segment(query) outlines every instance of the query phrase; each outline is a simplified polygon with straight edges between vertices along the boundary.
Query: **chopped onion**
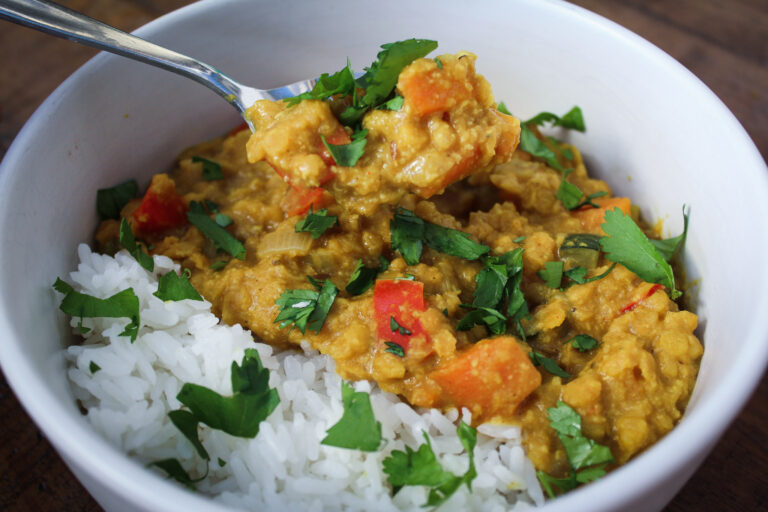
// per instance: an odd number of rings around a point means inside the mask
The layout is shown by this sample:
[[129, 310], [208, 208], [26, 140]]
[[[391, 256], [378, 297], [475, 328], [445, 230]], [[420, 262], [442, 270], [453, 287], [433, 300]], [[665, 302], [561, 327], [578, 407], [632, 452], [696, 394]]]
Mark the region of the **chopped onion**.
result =
[[277, 253], [296, 253], [296, 255], [307, 255], [312, 244], [312, 238], [310, 234], [302, 232], [298, 233], [288, 229], [266, 233], [260, 242], [258, 249], [258, 255], [261, 257]]

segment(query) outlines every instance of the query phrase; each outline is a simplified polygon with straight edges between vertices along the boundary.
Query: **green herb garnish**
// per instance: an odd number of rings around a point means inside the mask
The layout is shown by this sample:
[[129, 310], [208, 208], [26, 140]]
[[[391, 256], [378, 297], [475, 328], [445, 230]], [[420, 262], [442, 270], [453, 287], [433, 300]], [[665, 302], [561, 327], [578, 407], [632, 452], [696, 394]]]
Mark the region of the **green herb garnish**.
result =
[[424, 244], [442, 253], [469, 260], [476, 260], [491, 250], [488, 246], [473, 241], [470, 235], [461, 231], [437, 225], [419, 218], [412, 211], [402, 208], [398, 208], [390, 222], [391, 240], [391, 247], [400, 252], [407, 264], [412, 265], [418, 264]]
[[385, 109], [387, 110], [398, 111], [402, 109], [404, 103], [404, 99], [401, 95], [396, 95], [391, 99], [383, 103], [379, 108]]
[[196, 415], [189, 411], [180, 409], [168, 412], [169, 418], [174, 425], [190, 442], [200, 457], [206, 460], [211, 458], [199, 439], [198, 434], [198, 429], [199, 421]]
[[124, 217], [121, 221], [119, 236], [119, 240], [122, 247], [126, 249], [142, 267], [151, 272], [154, 270], [154, 261], [152, 257], [146, 253], [140, 245], [136, 242], [130, 225]]
[[202, 176], [205, 181], [211, 181], [220, 180], [224, 178], [221, 165], [213, 160], [198, 156], [192, 156], [192, 162], [202, 164]]
[[232, 256], [241, 260], [245, 260], [246, 251], [243, 244], [208, 216], [203, 207], [199, 202], [192, 201], [190, 204], [190, 209], [186, 214], [187, 218], [191, 224], [201, 231], [202, 234], [212, 241], [215, 247], [228, 253]]
[[227, 227], [233, 223], [233, 220], [228, 216], [222, 213], [216, 213], [214, 219], [215, 223], [217, 224], [223, 228]]
[[165, 471], [167, 475], [191, 490], [195, 491], [196, 489], [194, 484], [202, 479], [193, 480], [183, 468], [181, 464], [177, 459], [171, 458], [152, 462], [148, 466], [155, 466]]
[[567, 177], [572, 171], [572, 169], [566, 169], [562, 176], [560, 184], [555, 196], [560, 200], [566, 209], [571, 210], [575, 210], [587, 205], [597, 208], [600, 206], [592, 201], [593, 199], [607, 195], [606, 191], [600, 191], [587, 196], [575, 185], [567, 181]]
[[580, 484], [590, 482], [606, 474], [605, 467], [614, 461], [613, 457], [609, 448], [598, 444], [582, 434], [582, 423], [580, 415], [573, 409], [562, 401], [558, 401], [556, 407], [547, 409], [550, 424], [555, 430], [564, 447], [571, 468], [570, 475], [565, 478], [555, 478], [541, 471], [537, 471], [537, 475], [544, 489], [550, 498], [555, 498], [555, 487], [562, 492], [566, 492], [575, 488]]
[[[184, 383], [176, 398], [188, 408], [196, 421], [203, 423], [214, 429], [223, 431], [236, 437], [253, 438], [258, 434], [260, 423], [268, 417], [280, 401], [277, 391], [269, 386], [269, 371], [262, 366], [258, 353], [255, 349], [246, 349], [241, 365], [233, 362], [231, 368], [231, 380], [233, 396], [225, 397], [206, 387], [190, 383]], [[187, 416], [185, 427], [189, 428], [190, 420]]]
[[383, 469], [388, 481], [393, 487], [393, 493], [397, 493], [404, 485], [417, 485], [430, 487], [428, 499], [424, 506], [438, 506], [448, 500], [463, 483], [471, 492], [471, 482], [477, 475], [474, 463], [474, 449], [477, 438], [476, 430], [462, 421], [457, 429], [457, 434], [469, 457], [468, 469], [462, 476], [458, 476], [444, 469], [437, 459], [431, 445], [430, 439], [426, 432], [422, 432], [426, 443], [420, 445], [416, 451], [406, 445], [406, 451], [394, 450], [382, 463]]
[[605, 221], [602, 226], [603, 231], [608, 235], [600, 239], [600, 246], [608, 259], [621, 264], [645, 281], [660, 284], [667, 288], [672, 299], [679, 297], [682, 293], [675, 288], [675, 282], [672, 268], [633, 220], [618, 208], [606, 211], [604, 217]]
[[324, 73], [320, 76], [312, 90], [283, 100], [290, 106], [294, 106], [303, 100], [325, 100], [335, 95], [353, 95], [355, 91], [355, 82], [354, 73], [348, 60], [345, 68], [331, 75]]
[[[588, 278], [586, 276], [589, 271], [585, 268], [580, 266], [564, 271], [564, 262], [560, 261], [551, 261], [545, 263], [545, 268], [537, 272], [537, 275], [544, 280], [546, 285], [551, 288], [558, 288], [562, 290], [569, 287], [574, 284], [584, 284], [604, 278], [616, 267], [616, 262], [612, 265], [604, 272], [598, 275]], [[563, 277], [566, 277], [569, 281], [566, 285], [561, 287]]]
[[342, 400], [344, 407], [344, 411], [340, 420], [327, 430], [326, 436], [320, 443], [325, 445], [371, 452], [378, 450], [382, 443], [381, 424], [375, 418], [368, 393], [354, 391], [353, 387], [342, 380]]
[[588, 335], [584, 334], [578, 334], [564, 343], [566, 344], [571, 343], [574, 348], [581, 352], [587, 352], [596, 348], [599, 346], [599, 342], [594, 338]]
[[209, 268], [215, 271], [217, 271], [221, 270], [227, 266], [228, 262], [229, 261], [224, 260], [220, 260], [213, 263], [209, 266]]
[[546, 285], [551, 288], [560, 288], [562, 280], [563, 274], [564, 262], [560, 261], [549, 261], [545, 263], [545, 268], [537, 272], [537, 274], [543, 281], [544, 279]]
[[685, 206], [683, 206], [684, 229], [682, 234], [676, 237], [662, 240], [648, 239], [654, 245], [665, 261], [670, 262], [680, 251], [684, 245], [687, 236], [689, 216], [685, 210]]
[[280, 329], [292, 324], [304, 334], [307, 328], [319, 333], [338, 292], [336, 287], [329, 279], [325, 279], [321, 291], [301, 289], [286, 290], [276, 301], [281, 310], [274, 322], [280, 322]]
[[321, 139], [324, 145], [328, 150], [338, 166], [346, 167], [350, 167], [354, 166], [364, 153], [367, 142], [366, 136], [368, 130], [362, 130], [354, 133], [350, 143], [342, 145], [329, 144], [322, 134]]
[[405, 356], [404, 348], [396, 342], [389, 341], [385, 341], [385, 345], [388, 347], [385, 350], [385, 352], [391, 353], [401, 358]]
[[187, 299], [191, 300], [202, 301], [203, 299], [190, 282], [189, 278], [191, 274], [189, 269], [184, 269], [180, 277], [175, 271], [171, 271], [163, 275], [159, 280], [158, 285], [158, 290], [152, 294], [163, 301], [178, 301]]
[[97, 190], [96, 206], [100, 219], [119, 219], [121, 211], [126, 204], [138, 195], [138, 186], [136, 181], [131, 179], [114, 186]]
[[345, 289], [350, 295], [360, 295], [372, 287], [378, 274], [388, 268], [389, 262], [381, 256], [379, 258], [380, 265], [376, 268], [369, 268], [364, 265], [362, 259], [359, 259], [357, 264], [351, 275], [348, 283]]
[[398, 323], [394, 316], [390, 316], [390, 328], [392, 332], [396, 332], [402, 335], [408, 336], [412, 334], [412, 332]]
[[106, 299], [101, 299], [75, 291], [73, 287], [62, 280], [58, 277], [53, 286], [56, 291], [65, 295], [60, 305], [60, 309], [65, 313], [74, 317], [85, 318], [103, 317], [108, 318], [120, 318], [125, 317], [131, 320], [120, 335], [130, 337], [131, 342], [135, 341], [140, 323], [139, 308], [139, 301], [132, 288], [125, 289]]
[[561, 117], [549, 112], [542, 112], [530, 119], [522, 123], [526, 125], [532, 124], [537, 125], [543, 125], [546, 123], [550, 123], [554, 126], [560, 126], [564, 128], [576, 130], [580, 132], [585, 132], [586, 128], [582, 112], [579, 106], [574, 106], [573, 108]]
[[92, 375], [96, 373], [101, 370], [101, 367], [99, 365], [92, 361], [90, 361], [89, 366], [89, 370]]
[[328, 215], [328, 209], [322, 209], [314, 213], [311, 205], [310, 209], [305, 218], [297, 222], [295, 226], [295, 232], [309, 232], [313, 239], [317, 239], [325, 233], [325, 231], [338, 224], [338, 216]]
[[541, 366], [549, 373], [562, 378], [569, 378], [572, 376], [564, 370], [552, 359], [538, 352], [532, 350], [529, 354], [529, 356], [534, 366]]

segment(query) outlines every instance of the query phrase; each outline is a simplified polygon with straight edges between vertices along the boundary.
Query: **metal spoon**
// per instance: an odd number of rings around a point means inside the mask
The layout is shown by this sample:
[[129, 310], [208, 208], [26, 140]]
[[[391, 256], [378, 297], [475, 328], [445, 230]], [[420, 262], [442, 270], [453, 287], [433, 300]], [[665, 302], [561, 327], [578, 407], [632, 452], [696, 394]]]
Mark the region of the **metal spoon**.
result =
[[59, 37], [87, 45], [162, 68], [194, 80], [208, 87], [218, 94], [244, 115], [246, 109], [259, 99], [276, 100], [294, 96], [312, 89], [316, 80], [305, 80], [274, 89], [264, 90], [248, 87], [230, 78], [211, 66], [190, 57], [183, 55], [124, 32], [87, 16], [54, 3], [42, 0], [0, 0], [0, 18]]

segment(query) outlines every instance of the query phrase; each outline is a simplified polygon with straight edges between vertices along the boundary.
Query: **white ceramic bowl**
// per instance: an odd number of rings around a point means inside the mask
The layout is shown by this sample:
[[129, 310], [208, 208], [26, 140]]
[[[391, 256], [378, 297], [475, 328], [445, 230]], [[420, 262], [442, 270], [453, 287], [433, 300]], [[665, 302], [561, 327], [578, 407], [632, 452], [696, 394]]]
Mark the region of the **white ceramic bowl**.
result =
[[[534, 0], [470, 2], [461, 1], [309, 2], [294, 0], [209, 0], [166, 16], [137, 31], [141, 36], [202, 59], [246, 83], [268, 88], [341, 68], [348, 55], [358, 70], [372, 61], [381, 43], [412, 37], [436, 38], [443, 53], [467, 49], [479, 55], [478, 68], [492, 83], [496, 96], [523, 118], [543, 109], [559, 113], [578, 103], [586, 114], [588, 134], [574, 136], [594, 173], [640, 205], [646, 218], [668, 219], [667, 229], [678, 232], [682, 203], [691, 207], [691, 228], [685, 258], [690, 278], [699, 280], [696, 307], [706, 348], [697, 385], [684, 419], [668, 436], [624, 467], [597, 482], [549, 503], [545, 510], [659, 510], [680, 489], [748, 398], [764, 369], [768, 355], [768, 228], [768, 172], [754, 145], [731, 113], [700, 81], [656, 47], [605, 19], [564, 3]], [[6, 155], [0, 176], [0, 349], [3, 371], [25, 408], [93, 496], [108, 510], [215, 510], [214, 504], [150, 473], [95, 434], [77, 408], [66, 378], [62, 350], [72, 340], [50, 285], [74, 267], [76, 244], [91, 239], [97, 221], [94, 206], [95, 190], [135, 176], [145, 185], [152, 174], [168, 169], [177, 153], [188, 145], [225, 132], [239, 121], [234, 110], [207, 89], [168, 73], [110, 55], [99, 55], [62, 84], [31, 118]]]

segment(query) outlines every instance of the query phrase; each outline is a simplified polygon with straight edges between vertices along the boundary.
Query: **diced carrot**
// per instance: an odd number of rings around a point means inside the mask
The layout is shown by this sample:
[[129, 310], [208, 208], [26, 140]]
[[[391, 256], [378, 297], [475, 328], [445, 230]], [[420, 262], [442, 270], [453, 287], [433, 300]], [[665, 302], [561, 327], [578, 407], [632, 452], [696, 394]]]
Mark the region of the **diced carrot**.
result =
[[[381, 343], [388, 341], [395, 342], [407, 351], [410, 341], [414, 337], [423, 335], [429, 342], [429, 336], [414, 313], [425, 311], [426, 307], [423, 292], [423, 283], [402, 279], [397, 280], [377, 280], [374, 289], [374, 315], [377, 325], [377, 334]], [[391, 321], [392, 317], [406, 332], [397, 329], [393, 331]]]
[[600, 197], [592, 200], [600, 207], [596, 208], [590, 206], [586, 206], [573, 213], [581, 222], [583, 228], [588, 231], [594, 231], [601, 230], [601, 226], [604, 220], [606, 211], [611, 210], [617, 207], [626, 215], [630, 215], [631, 209], [631, 202], [629, 198], [623, 197], [612, 197], [610, 198]]
[[445, 406], [466, 407], [471, 410], [475, 418], [489, 419], [498, 415], [510, 416], [521, 402], [541, 384], [541, 376], [532, 363], [527, 352], [515, 338], [508, 336], [503, 336], [482, 340], [430, 373], [429, 377], [443, 389]]
[[406, 103], [411, 106], [418, 116], [423, 116], [437, 112], [445, 111], [465, 99], [470, 97], [471, 93], [464, 82], [451, 79], [440, 69], [433, 69], [422, 73], [413, 73], [402, 76], [398, 83], [398, 87]]
[[187, 221], [186, 216], [187, 206], [184, 200], [176, 191], [174, 181], [166, 174], [159, 174], [154, 176], [140, 204], [131, 214], [133, 226], [137, 234], [156, 233], [184, 225]]
[[420, 189], [417, 193], [424, 198], [428, 198], [442, 190], [449, 185], [465, 177], [473, 172], [477, 163], [480, 158], [481, 154], [480, 148], [476, 148], [473, 153], [464, 157], [443, 176], [439, 183]]

